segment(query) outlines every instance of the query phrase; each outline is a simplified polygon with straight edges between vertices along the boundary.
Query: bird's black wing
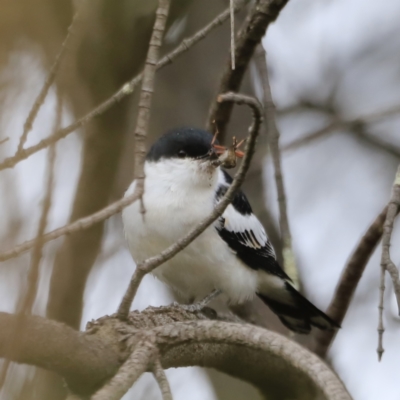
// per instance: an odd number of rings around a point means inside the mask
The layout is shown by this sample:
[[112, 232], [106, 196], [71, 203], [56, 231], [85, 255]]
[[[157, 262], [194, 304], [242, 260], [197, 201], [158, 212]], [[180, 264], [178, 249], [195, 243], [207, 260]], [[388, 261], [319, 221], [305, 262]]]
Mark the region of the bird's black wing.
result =
[[[278, 316], [284, 325], [298, 333], [309, 333], [312, 326], [330, 330], [339, 328], [338, 324], [316, 307], [292, 286], [290, 279], [280, 266], [276, 259], [275, 253], [260, 222], [253, 213], [250, 205], [244, 193], [239, 191], [225, 211], [218, 222], [216, 228], [220, 236], [243, 263], [252, 269], [265, 272], [259, 278], [259, 285], [257, 294]], [[216, 198], [217, 203], [225, 193], [232, 182], [232, 178], [224, 171], [223, 179], [220, 183]]]
[[[290, 280], [289, 276], [282, 269], [276, 259], [275, 251], [268, 239], [264, 229], [261, 223], [253, 213], [250, 205], [245, 195], [242, 191], [238, 191], [235, 196], [231, 204], [227, 208], [215, 226], [220, 236], [243, 263], [252, 269], [257, 270], [261, 270], [286, 280]], [[219, 187], [216, 194], [216, 203], [224, 196], [233, 180], [226, 171], [222, 171], [224, 180], [219, 183]]]

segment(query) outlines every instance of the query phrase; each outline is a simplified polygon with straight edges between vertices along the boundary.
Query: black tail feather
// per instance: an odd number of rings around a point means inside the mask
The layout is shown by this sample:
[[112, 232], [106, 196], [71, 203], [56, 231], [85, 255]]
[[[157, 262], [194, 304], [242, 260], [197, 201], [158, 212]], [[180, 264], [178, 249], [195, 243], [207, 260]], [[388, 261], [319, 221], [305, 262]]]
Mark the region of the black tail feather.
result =
[[295, 289], [290, 283], [286, 282], [286, 289], [288, 293], [288, 298], [290, 301], [284, 302], [274, 299], [263, 293], [258, 293], [258, 296], [262, 299], [264, 303], [270, 307], [273, 312], [277, 314], [283, 324], [289, 329], [297, 333], [306, 334], [310, 332], [312, 325], [323, 330], [333, 330], [339, 328], [341, 326], [315, 306]]

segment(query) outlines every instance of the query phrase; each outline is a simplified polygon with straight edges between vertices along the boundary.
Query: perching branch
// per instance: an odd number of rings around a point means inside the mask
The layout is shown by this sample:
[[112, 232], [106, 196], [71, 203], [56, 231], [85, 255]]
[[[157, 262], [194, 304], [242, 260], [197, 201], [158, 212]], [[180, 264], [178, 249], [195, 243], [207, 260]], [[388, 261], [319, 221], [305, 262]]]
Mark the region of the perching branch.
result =
[[285, 270], [293, 281], [294, 285], [298, 288], [300, 284], [292, 243], [292, 239], [287, 212], [287, 201], [284, 184], [282, 169], [281, 155], [279, 142], [280, 134], [276, 124], [275, 106], [273, 100], [270, 87], [268, 68], [266, 58], [266, 53], [261, 44], [256, 48], [255, 60], [259, 73], [262, 84], [265, 122], [269, 144], [274, 166], [276, 186], [277, 190], [280, 220], [280, 228], [283, 247], [283, 264]]
[[[267, 27], [276, 19], [288, 0], [258, 0], [254, 5], [244, 25], [238, 34], [236, 41], [235, 55], [235, 69], [231, 69], [231, 60], [227, 63], [223, 73], [217, 93], [218, 94], [230, 91], [237, 92], [240, 88], [241, 83], [250, 61], [257, 46], [265, 34]], [[219, 103], [216, 98], [212, 103], [209, 113], [207, 126], [209, 131], [213, 131], [214, 127], [217, 126], [219, 131], [219, 140], [223, 140], [233, 107], [233, 103]]]
[[[387, 211], [387, 207], [384, 209], [373, 222], [359, 242], [356, 248], [344, 268], [340, 279], [335, 290], [332, 300], [326, 312], [333, 320], [340, 324], [342, 323], [347, 312], [356, 289], [369, 260], [381, 239], [383, 231], [383, 225], [386, 218]], [[315, 353], [325, 359], [328, 349], [336, 336], [337, 331], [319, 331], [316, 335], [316, 342]]]
[[383, 337], [384, 329], [383, 320], [384, 298], [384, 293], [385, 287], [384, 282], [385, 276], [385, 272], [388, 271], [391, 277], [397, 301], [399, 315], [400, 313], [400, 282], [398, 269], [391, 259], [390, 252], [391, 238], [393, 229], [394, 221], [400, 209], [400, 166], [399, 164], [393, 185], [391, 197], [388, 205], [386, 218], [383, 227], [382, 245], [381, 266], [380, 292], [379, 311], [379, 320], [378, 331], [379, 335], [377, 353], [380, 361], [384, 351], [383, 346]]
[[17, 150], [16, 154], [17, 158], [20, 155], [28, 136], [28, 135], [32, 128], [37, 115], [40, 109], [43, 104], [49, 90], [55, 79], [59, 69], [59, 67], [65, 55], [69, 41], [73, 33], [73, 29], [77, 22], [79, 13], [76, 12], [69, 27], [68, 26], [67, 34], [55, 59], [54, 63], [51, 68], [42, 87], [40, 92], [36, 98], [34, 103], [24, 124], [23, 130]]
[[138, 288], [144, 276], [166, 261], [170, 259], [187, 246], [221, 215], [232, 200], [234, 195], [243, 182], [255, 150], [255, 145], [262, 119], [262, 108], [258, 101], [252, 97], [231, 93], [223, 94], [218, 97], [218, 102], [234, 102], [238, 104], [245, 104], [251, 107], [253, 114], [253, 122], [250, 131], [249, 139], [246, 142], [245, 155], [237, 173], [231, 185], [222, 200], [217, 204], [212, 213], [186, 235], [181, 239], [163, 251], [158, 255], [138, 263], [127, 290], [122, 300], [118, 310], [118, 317], [121, 319], [126, 319], [128, 315], [132, 302], [136, 294]]
[[[213, 368], [253, 384], [268, 398], [295, 398], [299, 400], [319, 399], [324, 400], [351, 400], [350, 396], [336, 375], [316, 356], [303, 347], [276, 333], [250, 325], [225, 322], [204, 320], [204, 315], [189, 313], [173, 307], [154, 308], [150, 307], [141, 313], [131, 312], [128, 323], [113, 317], [104, 317], [91, 323], [86, 333], [80, 333], [60, 323], [39, 317], [27, 316], [26, 323], [27, 329], [24, 333], [20, 349], [15, 353], [7, 355], [14, 361], [40, 366], [61, 374], [66, 380], [71, 390], [78, 395], [87, 396], [91, 394], [116, 374], [121, 364], [132, 358], [136, 351], [137, 362], [132, 365], [132, 374], [140, 370], [144, 371], [152, 352], [147, 350], [152, 346], [142, 347], [143, 341], [154, 343], [164, 369], [198, 365]], [[4, 343], [11, 330], [16, 317], [5, 313], [0, 313], [0, 357], [4, 357], [5, 353]]]
[[[26, 149], [22, 149], [19, 153], [7, 158], [2, 162], [0, 162], [0, 171], [6, 169], [14, 167], [18, 163], [26, 159], [33, 154], [51, 145], [64, 138], [79, 128], [84, 126], [94, 118], [102, 114], [120, 101], [125, 97], [131, 94], [142, 80], [143, 74], [141, 73], [125, 84], [115, 93], [109, 98], [87, 114], [66, 127], [61, 129], [34, 145]], [[183, 40], [174, 50], [162, 58], [157, 64], [156, 68], [157, 70], [172, 63], [175, 59], [187, 51], [193, 46], [203, 39], [213, 30], [224, 23], [231, 16], [229, 7], [207, 25], [192, 36]], [[239, 11], [245, 4], [245, 0], [239, 0], [235, 5], [235, 12]]]

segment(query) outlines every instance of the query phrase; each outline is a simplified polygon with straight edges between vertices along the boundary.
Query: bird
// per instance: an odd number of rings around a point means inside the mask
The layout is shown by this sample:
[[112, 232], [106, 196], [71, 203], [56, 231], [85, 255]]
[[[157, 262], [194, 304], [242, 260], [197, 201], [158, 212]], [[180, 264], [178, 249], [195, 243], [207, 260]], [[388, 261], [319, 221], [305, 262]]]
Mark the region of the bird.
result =
[[[185, 303], [204, 305], [215, 296], [221, 295], [229, 305], [241, 304], [257, 296], [274, 312], [288, 329], [297, 333], [308, 334], [313, 326], [323, 330], [333, 330], [341, 326], [314, 305], [296, 290], [290, 278], [281, 267], [263, 226], [255, 215], [245, 194], [240, 189], [221, 216], [190, 244], [172, 258], [153, 270], [152, 274], [179, 294]], [[180, 239], [210, 214], [229, 188], [234, 179], [215, 160], [219, 157], [215, 149], [222, 147], [214, 144], [214, 135], [205, 130], [189, 127], [169, 130], [154, 143], [147, 154], [144, 166], [145, 175], [143, 201], [145, 214], [138, 200], [125, 208], [122, 213], [125, 236], [134, 261], [139, 262], [156, 255]], [[134, 192], [136, 185], [135, 179], [124, 194], [128, 196]]]

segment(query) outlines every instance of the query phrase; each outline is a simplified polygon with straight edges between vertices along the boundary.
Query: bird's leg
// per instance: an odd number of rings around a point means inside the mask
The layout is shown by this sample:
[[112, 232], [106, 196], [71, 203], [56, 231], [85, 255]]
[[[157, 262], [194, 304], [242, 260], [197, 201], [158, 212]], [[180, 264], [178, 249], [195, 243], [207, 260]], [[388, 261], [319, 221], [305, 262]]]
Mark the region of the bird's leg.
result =
[[220, 290], [215, 290], [212, 292], [200, 301], [196, 303], [187, 305], [183, 304], [174, 303], [174, 305], [179, 307], [185, 310], [185, 311], [194, 312], [198, 312], [205, 308], [210, 302], [211, 301], [222, 293], [222, 291]]

